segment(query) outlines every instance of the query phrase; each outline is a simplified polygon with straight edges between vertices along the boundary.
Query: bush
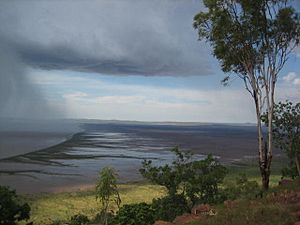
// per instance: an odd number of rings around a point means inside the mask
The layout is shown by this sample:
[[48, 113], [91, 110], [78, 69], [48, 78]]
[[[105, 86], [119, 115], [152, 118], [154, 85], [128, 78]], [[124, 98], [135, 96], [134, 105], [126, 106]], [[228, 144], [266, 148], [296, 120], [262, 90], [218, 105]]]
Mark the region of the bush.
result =
[[85, 225], [89, 223], [90, 222], [87, 216], [79, 214], [77, 215], [72, 216], [69, 223], [67, 224], [72, 225]]
[[190, 211], [188, 205], [187, 201], [183, 195], [176, 195], [172, 197], [171, 196], [167, 196], [159, 199], [154, 199], [152, 203], [152, 207], [155, 212], [155, 220], [160, 220], [171, 221], [175, 219], [175, 217], [182, 214]]
[[207, 203], [216, 203], [222, 200], [220, 193], [219, 187], [227, 173], [227, 169], [223, 166], [212, 155], [208, 155], [204, 160], [193, 161], [191, 153], [185, 152], [181, 152], [178, 147], [172, 149], [177, 158], [172, 162], [172, 165], [166, 165], [157, 167], [152, 165], [152, 161], [144, 161], [140, 170], [142, 176], [154, 183], [164, 186], [168, 190], [168, 194], [171, 198], [180, 193], [185, 194], [188, 199], [194, 204], [198, 202]]
[[215, 159], [212, 155], [208, 155], [204, 160], [194, 161], [188, 164], [186, 169], [185, 176], [184, 188], [186, 192], [187, 197], [190, 199], [193, 204], [200, 203], [208, 203], [213, 204], [222, 202], [224, 199], [222, 193], [220, 192], [219, 185], [222, 184], [225, 177], [227, 173], [227, 169], [219, 163], [217, 159]]
[[121, 207], [116, 216], [114, 220], [115, 225], [116, 224], [125, 225], [152, 225], [155, 221], [154, 213], [155, 215], [155, 213], [151, 205], [152, 204], [142, 203], [138, 203], [140, 204], [135, 204], [125, 205]]
[[0, 186], [0, 225], [17, 225], [18, 221], [27, 220], [30, 218], [30, 207], [27, 203], [23, 203], [22, 201], [17, 195], [15, 191], [8, 188], [9, 187]]

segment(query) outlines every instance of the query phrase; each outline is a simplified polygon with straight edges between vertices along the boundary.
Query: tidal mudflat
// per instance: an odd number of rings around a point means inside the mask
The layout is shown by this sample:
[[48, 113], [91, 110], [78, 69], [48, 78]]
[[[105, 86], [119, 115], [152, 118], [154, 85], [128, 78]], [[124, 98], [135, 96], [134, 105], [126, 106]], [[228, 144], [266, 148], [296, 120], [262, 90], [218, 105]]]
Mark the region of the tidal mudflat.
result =
[[237, 125], [207, 124], [158, 124], [136, 123], [103, 123], [85, 123], [81, 124], [81, 132], [75, 134], [69, 139], [59, 144], [48, 148], [11, 157], [0, 160], [0, 183], [3, 185], [9, 185], [17, 189], [18, 191], [28, 193], [56, 191], [77, 190], [94, 184], [98, 171], [105, 166], [111, 166], [117, 169], [120, 176], [119, 180], [123, 182], [129, 182], [140, 181], [142, 178], [138, 171], [141, 165], [142, 160], [149, 159], [158, 164], [168, 163], [172, 160], [173, 156], [170, 150], [175, 146], [179, 146], [185, 150], [190, 150], [194, 153], [196, 158], [201, 158], [210, 153], [220, 158], [220, 160], [226, 163], [235, 160], [255, 156], [257, 143], [256, 138], [256, 130], [254, 126]]

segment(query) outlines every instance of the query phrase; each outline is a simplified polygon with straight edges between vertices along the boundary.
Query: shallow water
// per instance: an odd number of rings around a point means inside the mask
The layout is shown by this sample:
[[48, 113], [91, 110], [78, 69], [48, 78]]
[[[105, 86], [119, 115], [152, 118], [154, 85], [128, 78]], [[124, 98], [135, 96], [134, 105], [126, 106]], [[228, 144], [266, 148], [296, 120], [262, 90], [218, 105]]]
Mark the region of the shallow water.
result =
[[35, 192], [55, 191], [64, 190], [73, 190], [86, 185], [92, 185], [95, 181], [98, 173], [100, 169], [106, 166], [110, 166], [116, 168], [120, 176], [119, 180], [123, 182], [132, 181], [137, 181], [142, 179], [138, 171], [141, 165], [142, 160], [146, 159], [151, 160], [157, 165], [171, 162], [174, 156], [169, 150], [178, 144], [183, 150], [192, 150], [194, 154], [195, 159], [200, 159], [204, 157], [203, 155], [210, 153], [220, 158], [221, 161], [226, 162], [255, 155], [257, 143], [256, 138], [256, 128], [251, 126], [207, 125], [180, 125], [124, 124], [111, 123], [87, 124], [82, 125], [83, 132], [76, 134], [70, 139], [56, 146], [39, 151], [29, 153], [13, 157], [0, 161], [0, 183], [14, 187], [19, 191], [28, 193]]

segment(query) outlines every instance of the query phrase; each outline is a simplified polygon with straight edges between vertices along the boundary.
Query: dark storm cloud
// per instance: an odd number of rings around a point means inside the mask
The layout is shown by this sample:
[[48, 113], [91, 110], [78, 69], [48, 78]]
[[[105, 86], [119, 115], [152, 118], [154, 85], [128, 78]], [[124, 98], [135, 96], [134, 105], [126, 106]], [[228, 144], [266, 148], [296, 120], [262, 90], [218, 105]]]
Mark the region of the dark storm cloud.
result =
[[2, 24], [0, 28], [0, 34], [10, 48], [20, 55], [23, 62], [31, 66], [47, 69], [61, 69], [94, 72], [109, 74], [164, 75], [180, 76], [191, 75], [206, 75], [211, 73], [208, 61], [209, 52], [202, 43], [198, 42], [196, 32], [192, 27], [192, 16], [201, 9], [201, 1], [151, 0], [144, 0], [140, 1], [134, 0], [103, 0], [101, 1], [1, 1], [0, 6], [0, 20]]
[[[37, 87], [28, 79], [26, 66], [20, 61], [20, 57], [9, 47], [5, 41], [0, 39], [0, 106], [0, 117], [9, 118], [25, 118], [46, 119], [55, 118], [61, 116], [56, 110], [51, 109], [47, 103], [44, 99], [41, 93]], [[0, 125], [0, 131], [2, 128], [3, 122], [1, 120]]]

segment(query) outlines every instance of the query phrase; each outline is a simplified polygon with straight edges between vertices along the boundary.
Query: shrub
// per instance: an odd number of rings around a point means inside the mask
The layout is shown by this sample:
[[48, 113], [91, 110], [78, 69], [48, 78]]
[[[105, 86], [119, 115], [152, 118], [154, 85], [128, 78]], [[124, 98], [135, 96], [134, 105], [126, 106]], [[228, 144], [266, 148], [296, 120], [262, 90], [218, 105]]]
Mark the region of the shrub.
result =
[[155, 221], [154, 213], [155, 215], [155, 213], [151, 205], [152, 204], [142, 203], [137, 203], [139, 204], [134, 204], [126, 205], [122, 206], [117, 213], [116, 218], [115, 216], [114, 222], [115, 224], [126, 225], [152, 225]]
[[0, 225], [17, 225], [18, 221], [27, 220], [30, 218], [30, 207], [27, 203], [23, 203], [21, 199], [16, 194], [15, 190], [11, 190], [10, 188], [2, 186], [0, 186]]
[[90, 222], [87, 216], [79, 214], [77, 215], [72, 216], [69, 223], [67, 224], [72, 225], [84, 225], [89, 223]]
[[168, 191], [168, 194], [171, 198], [180, 192], [186, 195], [193, 204], [197, 202], [208, 203], [216, 203], [222, 200], [220, 193], [219, 187], [227, 173], [227, 169], [218, 162], [218, 160], [211, 155], [208, 155], [204, 160], [193, 161], [191, 153], [186, 152], [186, 153], [181, 152], [178, 147], [177, 147], [172, 150], [176, 154], [176, 159], [172, 163], [172, 165], [166, 165], [157, 167], [152, 165], [152, 161], [144, 161], [140, 170], [142, 176], [154, 183], [165, 186]]
[[224, 200], [222, 193], [220, 191], [219, 186], [223, 181], [227, 173], [227, 169], [219, 163], [217, 159], [215, 159], [212, 155], [208, 155], [204, 160], [194, 161], [188, 164], [186, 170], [185, 175], [185, 179], [184, 188], [186, 192], [187, 197], [190, 199], [193, 204], [198, 203], [218, 203]]
[[152, 207], [155, 212], [155, 220], [161, 220], [170, 221], [174, 220], [176, 216], [181, 215], [186, 212], [190, 212], [187, 201], [183, 195], [176, 195], [174, 196], [168, 196], [158, 199], [154, 199], [152, 203]]

